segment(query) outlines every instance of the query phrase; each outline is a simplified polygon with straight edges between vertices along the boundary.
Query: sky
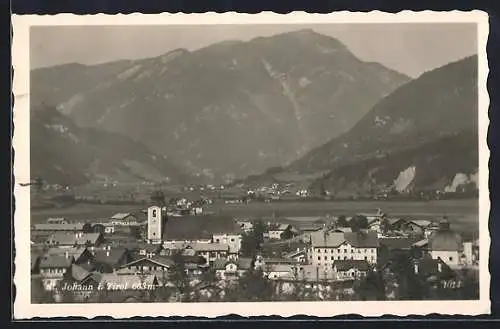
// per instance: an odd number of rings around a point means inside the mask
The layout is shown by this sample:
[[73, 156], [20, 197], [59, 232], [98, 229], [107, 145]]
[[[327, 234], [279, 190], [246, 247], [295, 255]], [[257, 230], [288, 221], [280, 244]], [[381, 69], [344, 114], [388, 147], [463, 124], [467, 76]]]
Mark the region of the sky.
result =
[[387, 67], [416, 78], [424, 72], [477, 53], [477, 34], [476, 25], [471, 23], [403, 23], [341, 24], [332, 24], [311, 25], [299, 24], [259, 25], [149, 26], [44, 26], [32, 27], [30, 33], [30, 56], [31, 68], [53, 66], [68, 63], [95, 64], [124, 59], [136, 59], [159, 56], [173, 49], [184, 48], [192, 51], [221, 41], [232, 40], [247, 41], [260, 36], [268, 36], [291, 31], [309, 28], [319, 33], [336, 38], [342, 42], [361, 60], [377, 62]]

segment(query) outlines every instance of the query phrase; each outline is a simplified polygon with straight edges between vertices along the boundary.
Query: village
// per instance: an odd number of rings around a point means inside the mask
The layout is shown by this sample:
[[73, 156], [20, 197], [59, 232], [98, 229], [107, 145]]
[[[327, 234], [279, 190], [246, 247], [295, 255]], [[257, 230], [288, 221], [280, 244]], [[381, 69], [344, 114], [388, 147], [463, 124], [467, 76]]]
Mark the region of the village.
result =
[[359, 213], [340, 216], [249, 218], [238, 218], [227, 214], [205, 213], [203, 202], [191, 201], [181, 198], [167, 204], [161, 192], [155, 192], [148, 207], [133, 213], [110, 214], [109, 218], [76, 222], [61, 218], [47, 218], [45, 223], [34, 224], [31, 228], [31, 257], [32, 299], [34, 303], [103, 302], [186, 302], [232, 301], [362, 300], [459, 299], [479, 299], [479, 239], [466, 239], [454, 229], [446, 217], [427, 220], [397, 218], [386, 214], [380, 209], [373, 213]]

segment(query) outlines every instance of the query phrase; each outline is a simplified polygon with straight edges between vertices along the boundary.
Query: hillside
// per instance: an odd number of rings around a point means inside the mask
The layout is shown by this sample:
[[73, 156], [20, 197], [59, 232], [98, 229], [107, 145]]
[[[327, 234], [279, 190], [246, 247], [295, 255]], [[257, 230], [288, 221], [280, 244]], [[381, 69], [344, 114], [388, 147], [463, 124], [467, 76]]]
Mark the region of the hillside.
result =
[[32, 113], [30, 122], [31, 170], [31, 177], [40, 177], [50, 184], [76, 185], [92, 181], [101, 181], [140, 182], [144, 181], [159, 182], [184, 182], [190, 177], [164, 158], [151, 152], [141, 143], [119, 134], [99, 131], [95, 129], [78, 127], [67, 117], [50, 107], [45, 107]]
[[223, 42], [192, 52], [180, 49], [155, 58], [88, 66], [73, 64], [34, 70], [32, 74], [32, 98], [35, 104], [43, 102], [57, 105], [61, 112], [68, 115], [80, 126], [121, 133], [142, 142], [155, 153], [173, 158], [191, 171], [209, 178], [221, 179], [261, 172], [267, 168], [296, 160], [308, 151], [347, 131], [382, 98], [410, 79], [379, 64], [361, 62], [338, 40], [307, 30], [302, 30], [264, 38], [257, 38], [248, 42]]
[[331, 191], [366, 191], [398, 187], [404, 189], [442, 189], [452, 183], [456, 176], [465, 181], [469, 180], [477, 172], [478, 162], [477, 123], [477, 55], [447, 65], [424, 74], [418, 78], [402, 86], [375, 105], [373, 109], [348, 132], [313, 150], [299, 160], [284, 168], [280, 174], [289, 173], [305, 176], [319, 173], [322, 177], [315, 180], [312, 186], [316, 190], [322, 186]]

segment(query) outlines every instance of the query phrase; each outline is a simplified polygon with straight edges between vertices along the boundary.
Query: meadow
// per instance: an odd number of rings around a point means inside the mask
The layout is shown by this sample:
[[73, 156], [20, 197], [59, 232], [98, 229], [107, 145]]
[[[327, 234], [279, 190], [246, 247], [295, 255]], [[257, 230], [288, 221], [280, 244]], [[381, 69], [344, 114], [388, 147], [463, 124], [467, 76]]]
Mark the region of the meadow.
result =
[[[216, 203], [205, 207], [204, 211], [241, 217], [249, 217], [253, 218], [277, 216], [323, 216], [327, 215], [336, 216], [343, 215], [350, 216], [359, 213], [374, 213], [379, 207], [390, 216], [402, 217], [410, 219], [425, 219], [436, 220], [446, 215], [454, 227], [458, 230], [473, 232], [478, 232], [479, 214], [477, 200], [441, 200], [424, 202], [412, 201], [358, 201], [328, 202], [324, 201], [316, 202], [276, 202], [264, 203], [258, 202], [246, 204], [228, 204]], [[86, 204], [77, 204], [72, 206], [60, 208], [32, 210], [31, 217], [31, 223], [38, 223], [43, 222], [50, 217], [64, 217], [71, 221], [95, 221], [111, 217], [114, 213], [123, 212], [138, 212], [143, 208], [139, 205], [108, 205]]]

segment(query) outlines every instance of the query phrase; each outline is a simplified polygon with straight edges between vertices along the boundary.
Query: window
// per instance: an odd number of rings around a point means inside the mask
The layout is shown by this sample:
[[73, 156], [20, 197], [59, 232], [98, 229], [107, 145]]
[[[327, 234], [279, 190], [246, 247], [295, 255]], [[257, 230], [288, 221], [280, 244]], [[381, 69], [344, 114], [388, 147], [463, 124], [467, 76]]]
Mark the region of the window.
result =
[[324, 253], [327, 253], [327, 249], [324, 249]]
[[346, 257], [345, 255], [344, 260], [347, 260], [347, 256]]
[[339, 256], [336, 258], [339, 260], [342, 258]]
[[320, 255], [319, 257], [318, 255], [318, 261], [322, 260], [321, 259]]
[[453, 261], [453, 257], [449, 257], [449, 261]]
[[347, 253], [347, 249], [344, 249], [344, 253]]
[[324, 260], [327, 260], [329, 258], [326, 256], [324, 256]]
[[220, 239], [216, 239], [216, 242], [219, 243], [220, 241]]
[[233, 238], [231, 238], [230, 241], [233, 242], [236, 240]]
[[364, 260], [367, 260], [367, 256], [364, 256]]
[[332, 255], [331, 260], [334, 260], [334, 257]]
[[351, 260], [353, 260], [353, 256], [351, 256]]

